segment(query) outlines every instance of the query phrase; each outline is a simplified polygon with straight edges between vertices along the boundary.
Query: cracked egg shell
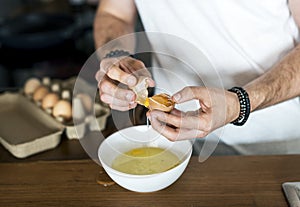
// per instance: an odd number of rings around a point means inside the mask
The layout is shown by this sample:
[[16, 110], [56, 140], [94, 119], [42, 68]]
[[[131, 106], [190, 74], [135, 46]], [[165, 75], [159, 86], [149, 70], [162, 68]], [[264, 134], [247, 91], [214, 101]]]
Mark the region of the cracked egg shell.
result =
[[151, 97], [147, 98], [145, 105], [147, 107], [151, 110], [158, 110], [166, 112], [170, 112], [174, 107], [175, 106], [175, 102], [172, 100], [170, 95], [163, 93], [162, 94], [158, 94]]

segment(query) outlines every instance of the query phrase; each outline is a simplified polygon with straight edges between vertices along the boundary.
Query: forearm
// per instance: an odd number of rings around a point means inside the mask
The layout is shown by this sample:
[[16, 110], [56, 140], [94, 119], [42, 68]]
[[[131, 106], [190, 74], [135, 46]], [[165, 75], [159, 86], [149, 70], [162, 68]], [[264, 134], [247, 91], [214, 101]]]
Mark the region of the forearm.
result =
[[101, 56], [105, 55], [108, 52], [115, 49], [122, 49], [126, 50], [130, 52], [134, 52], [135, 43], [134, 39], [129, 37], [120, 39], [118, 40], [114, 40], [124, 35], [134, 32], [134, 21], [129, 22], [122, 19], [111, 13], [99, 8], [96, 15], [94, 22], [94, 38], [96, 50], [109, 42], [109, 47], [101, 50]]
[[276, 65], [271, 69], [261, 76], [248, 84], [244, 87], [249, 95], [251, 106], [251, 111], [258, 110], [281, 102], [300, 95], [300, 44], [295, 48]]

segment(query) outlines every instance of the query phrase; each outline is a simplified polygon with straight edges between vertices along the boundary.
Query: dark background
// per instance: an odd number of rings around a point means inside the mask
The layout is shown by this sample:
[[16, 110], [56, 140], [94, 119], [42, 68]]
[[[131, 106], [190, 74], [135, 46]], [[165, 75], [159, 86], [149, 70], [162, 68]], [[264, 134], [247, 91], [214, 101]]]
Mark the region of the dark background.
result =
[[[0, 0], [0, 92], [18, 89], [23, 86], [26, 80], [31, 77], [35, 77], [42, 78], [46, 76], [51, 78], [66, 79], [77, 75], [85, 62], [91, 54], [95, 51], [92, 28], [94, 17], [99, 1], [97, 0]], [[138, 19], [136, 27], [137, 32], [143, 30], [140, 20]]]
[[[58, 78], [63, 79], [68, 78], [77, 74], [86, 60], [95, 51], [93, 40], [92, 31], [92, 27], [94, 16], [97, 6], [97, 1], [90, 2], [83, 0], [72, 1], [70, 0], [0, 0], [0, 30], [2, 30], [2, 37], [0, 33], [0, 87], [1, 91], [20, 88], [28, 78], [33, 77], [41, 78], [47, 76], [51, 78]], [[59, 32], [64, 34], [63, 38], [59, 36]], [[4, 35], [8, 32], [9, 39]]]

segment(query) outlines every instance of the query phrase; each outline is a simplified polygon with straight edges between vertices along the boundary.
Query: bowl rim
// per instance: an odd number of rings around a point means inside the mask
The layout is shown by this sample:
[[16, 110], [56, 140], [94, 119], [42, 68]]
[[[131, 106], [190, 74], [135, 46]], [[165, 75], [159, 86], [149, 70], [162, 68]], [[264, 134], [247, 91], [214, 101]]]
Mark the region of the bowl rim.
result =
[[[157, 176], [164, 173], [174, 171], [181, 166], [185, 164], [184, 163], [189, 161], [191, 157], [192, 153], [192, 144], [190, 140], [180, 140], [180, 142], [185, 142], [189, 144], [190, 146], [189, 150], [185, 153], [182, 159], [180, 159], [180, 164], [166, 171], [165, 171], [158, 173], [148, 174], [142, 175], [130, 174], [122, 172], [119, 171], [106, 164], [106, 163], [100, 156], [101, 145], [103, 148], [103, 145], [106, 141], [107, 140], [114, 135], [115, 137], [115, 134], [119, 133], [124, 130], [128, 130], [130, 128], [147, 127], [147, 125], [140, 125], [136, 126], [133, 126], [125, 128], [121, 130], [117, 131], [110, 135], [106, 138], [103, 141], [100, 145], [98, 149], [98, 159], [99, 159], [101, 164], [105, 171], [109, 168], [110, 172], [124, 177], [139, 178], [145, 178], [150, 177]], [[168, 139], [162, 135], [161, 136], [166, 139]]]

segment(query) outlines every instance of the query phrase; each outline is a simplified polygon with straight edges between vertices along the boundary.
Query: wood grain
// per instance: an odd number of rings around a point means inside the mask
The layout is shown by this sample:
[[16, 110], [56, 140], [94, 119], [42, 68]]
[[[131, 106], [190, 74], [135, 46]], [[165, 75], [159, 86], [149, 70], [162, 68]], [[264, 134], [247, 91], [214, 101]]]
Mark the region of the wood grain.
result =
[[300, 155], [286, 155], [282, 156], [238, 156], [212, 157], [202, 164], [198, 162], [197, 157], [193, 157], [182, 177], [169, 187], [163, 190], [152, 193], [141, 193], [131, 192], [118, 186], [117, 184], [107, 187], [97, 184], [96, 180], [98, 173], [101, 168], [91, 160], [63, 161], [41, 161], [17, 163], [0, 163], [0, 206], [6, 207], [13, 206], [105, 206], [121, 207], [128, 206], [134, 207], [143, 206], [186, 206], [190, 207], [211, 206], [288, 206], [281, 187], [282, 183], [288, 181], [300, 181], [300, 164], [299, 166]]

